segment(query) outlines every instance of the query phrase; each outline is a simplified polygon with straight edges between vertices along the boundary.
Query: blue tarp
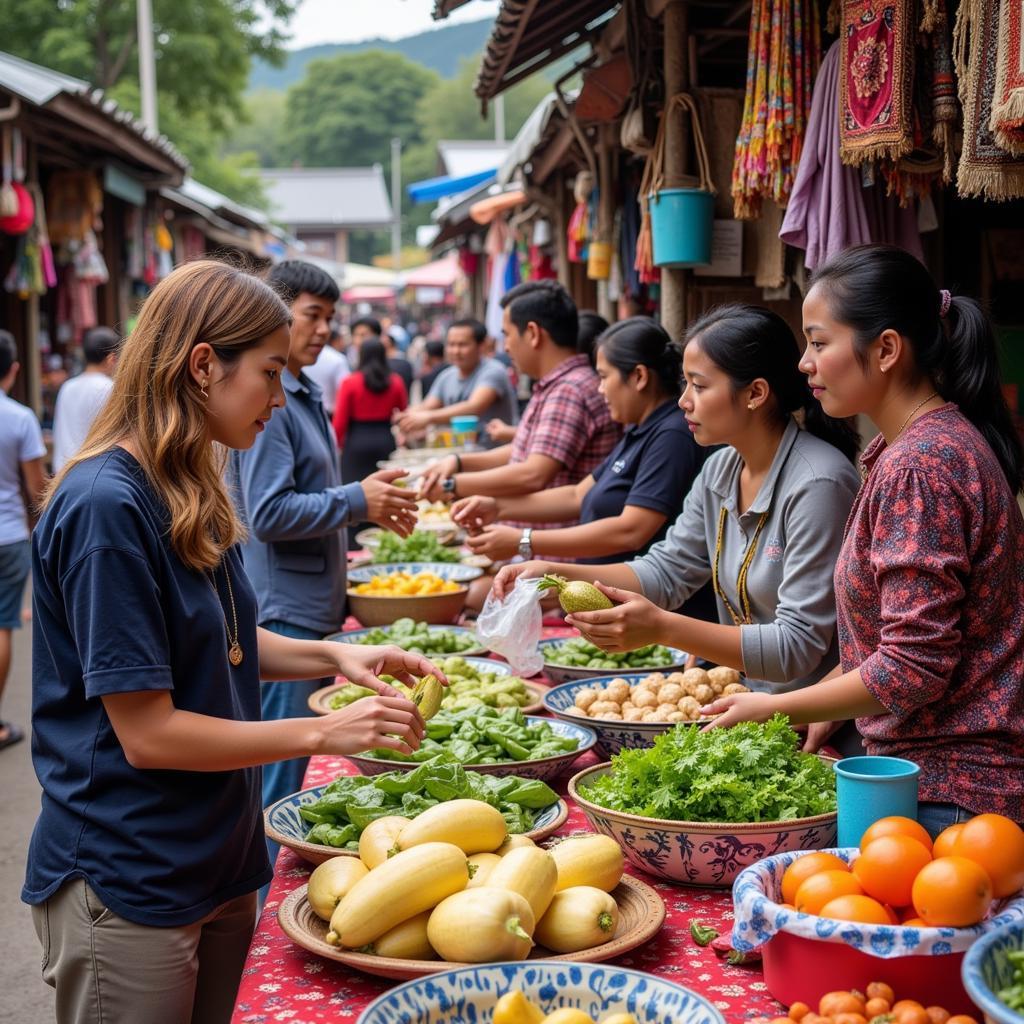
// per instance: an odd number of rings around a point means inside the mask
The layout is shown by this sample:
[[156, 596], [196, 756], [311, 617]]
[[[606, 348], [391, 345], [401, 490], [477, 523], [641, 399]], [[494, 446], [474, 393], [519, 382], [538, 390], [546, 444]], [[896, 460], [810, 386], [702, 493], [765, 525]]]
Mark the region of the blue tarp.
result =
[[459, 177], [443, 176], [412, 183], [407, 186], [408, 194], [414, 203], [433, 202], [445, 197], [457, 194], [480, 185], [495, 177], [498, 169], [494, 168]]

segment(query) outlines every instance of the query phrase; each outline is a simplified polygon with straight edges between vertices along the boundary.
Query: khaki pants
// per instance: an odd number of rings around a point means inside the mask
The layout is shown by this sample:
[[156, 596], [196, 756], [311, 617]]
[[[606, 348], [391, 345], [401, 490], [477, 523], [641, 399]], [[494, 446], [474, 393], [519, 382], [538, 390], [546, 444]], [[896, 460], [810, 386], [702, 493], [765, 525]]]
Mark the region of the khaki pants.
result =
[[42, 979], [56, 990], [56, 1024], [226, 1024], [230, 1019], [256, 916], [255, 892], [227, 902], [196, 924], [178, 927], [151, 927], [128, 921], [107, 909], [83, 879], [74, 879], [64, 884], [45, 904], [32, 907], [33, 922], [43, 950]]

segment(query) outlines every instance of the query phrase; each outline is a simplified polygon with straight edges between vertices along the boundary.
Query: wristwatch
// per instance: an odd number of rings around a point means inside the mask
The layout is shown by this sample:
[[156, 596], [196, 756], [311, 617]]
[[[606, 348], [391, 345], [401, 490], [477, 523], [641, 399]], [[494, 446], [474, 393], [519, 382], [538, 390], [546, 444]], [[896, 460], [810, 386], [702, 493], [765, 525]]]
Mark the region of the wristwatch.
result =
[[518, 545], [517, 554], [524, 559], [529, 560], [533, 558], [532, 539], [532, 531], [531, 526], [523, 529]]
[[456, 498], [455, 487], [455, 480], [454, 476], [449, 476], [444, 479], [442, 483], [442, 492], [447, 496], [451, 498]]

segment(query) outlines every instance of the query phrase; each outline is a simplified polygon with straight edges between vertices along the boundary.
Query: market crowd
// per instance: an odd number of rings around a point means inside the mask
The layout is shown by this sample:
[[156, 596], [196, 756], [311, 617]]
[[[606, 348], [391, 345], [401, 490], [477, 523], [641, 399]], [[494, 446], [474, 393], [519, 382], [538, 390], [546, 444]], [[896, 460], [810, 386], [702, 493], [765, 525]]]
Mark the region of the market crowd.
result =
[[[419, 654], [323, 641], [345, 621], [347, 551], [365, 523], [408, 535], [417, 525], [417, 498], [448, 503], [471, 548], [498, 565], [473, 603], [509, 593], [518, 579], [552, 572], [597, 584], [614, 607], [569, 615], [567, 623], [610, 652], [661, 642], [743, 672], [751, 692], [718, 699], [716, 728], [783, 713], [806, 730], [806, 746], [904, 756], [920, 765], [920, 820], [932, 833], [981, 811], [1024, 821], [1024, 529], [1020, 506], [1024, 455], [1001, 389], [992, 327], [975, 300], [941, 290], [918, 260], [897, 248], [859, 246], [817, 268], [803, 303], [803, 341], [779, 315], [752, 305], [714, 308], [677, 339], [646, 316], [607, 325], [551, 281], [524, 282], [503, 297], [503, 338], [493, 340], [474, 318], [451, 321], [441, 337], [418, 337], [369, 317], [337, 325], [338, 285], [319, 268], [293, 260], [273, 266], [265, 280], [215, 261], [188, 262], [156, 285], [125, 341], [102, 329], [85, 338], [86, 370], [58, 396], [51, 478], [37, 421], [7, 395], [19, 370], [13, 337], [0, 331], [0, 676], [5, 681], [29, 571], [34, 621], [32, 753], [43, 793], [21, 898], [31, 906], [61, 1021], [227, 1021], [264, 888], [272, 875], [260, 808], [301, 788], [307, 757], [383, 747], [411, 753], [425, 734], [417, 708], [379, 677], [408, 681], [436, 669]], [[441, 457], [413, 481], [402, 468], [378, 469], [396, 445], [443, 437], [455, 417], [478, 420], [477, 450]], [[338, 673], [376, 693], [326, 716], [309, 717], [308, 695]], [[851, 424], [860, 416], [878, 428], [866, 450]], [[0, 748], [22, 738], [17, 723], [2, 724]]]

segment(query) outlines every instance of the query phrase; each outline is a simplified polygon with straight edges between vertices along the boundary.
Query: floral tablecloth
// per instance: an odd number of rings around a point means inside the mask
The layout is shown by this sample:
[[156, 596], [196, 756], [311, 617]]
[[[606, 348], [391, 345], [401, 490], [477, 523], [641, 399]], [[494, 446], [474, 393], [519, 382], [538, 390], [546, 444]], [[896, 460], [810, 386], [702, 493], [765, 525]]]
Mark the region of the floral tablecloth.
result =
[[[286, 896], [307, 880], [311, 867], [286, 848], [281, 850], [270, 892], [250, 948], [231, 1024], [355, 1024], [366, 1005], [395, 982], [367, 975], [319, 957], [291, 943], [277, 923], [277, 909]], [[732, 902], [729, 890], [705, 890], [663, 883], [626, 868], [658, 891], [666, 905], [666, 920], [659, 934], [650, 942], [613, 962], [669, 978], [707, 996], [731, 1024], [786, 1012], [769, 996], [758, 965], [730, 966], [709, 947], [699, 948], [690, 937], [689, 924], [695, 918], [725, 933], [732, 927]], [[303, 787], [324, 785], [340, 774], [355, 774], [355, 770], [345, 758], [319, 757], [311, 760]], [[570, 815], [559, 835], [591, 831], [581, 810], [570, 803]], [[597, 761], [592, 753], [577, 761], [573, 773]], [[569, 630], [544, 629], [547, 635], [568, 635]], [[568, 776], [555, 786], [564, 795]]]

